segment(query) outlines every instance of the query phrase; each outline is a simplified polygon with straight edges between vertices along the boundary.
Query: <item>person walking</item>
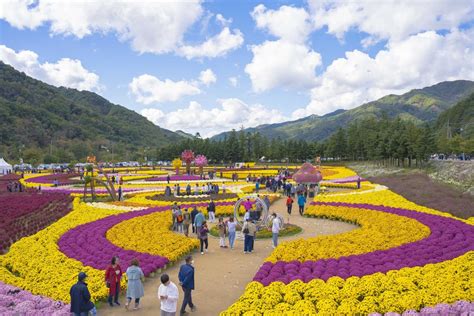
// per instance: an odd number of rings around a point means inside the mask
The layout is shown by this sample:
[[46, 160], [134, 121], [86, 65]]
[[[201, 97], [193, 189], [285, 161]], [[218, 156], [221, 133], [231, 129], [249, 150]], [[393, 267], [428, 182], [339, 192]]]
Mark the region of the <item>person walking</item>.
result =
[[122, 201], [123, 199], [123, 195], [122, 188], [123, 187], [119, 186], [118, 191], [118, 201]]
[[158, 289], [158, 297], [161, 301], [160, 316], [175, 316], [177, 309], [177, 304], [179, 297], [179, 292], [177, 286], [172, 282], [167, 274], [162, 274], [160, 278], [161, 283]]
[[273, 213], [272, 216], [273, 217], [272, 222], [272, 232], [273, 248], [276, 248], [278, 245], [278, 238], [279, 232], [281, 228], [282, 224], [276, 213]]
[[187, 207], [185, 210], [184, 208], [183, 219], [183, 228], [184, 234], [187, 238], [189, 234], [189, 226], [191, 222], [191, 214], [189, 213]]
[[178, 209], [176, 211], [176, 218], [177, 232], [183, 232], [183, 222], [184, 220], [182, 212], [180, 206], [178, 206]]
[[196, 233], [195, 228], [195, 224], [194, 226], [195, 220], [195, 218], [198, 213], [199, 213], [196, 207], [197, 206], [194, 206], [192, 211], [191, 212], [191, 220], [192, 232], [195, 233]]
[[270, 210], [270, 201], [268, 195], [265, 195], [264, 200], [264, 202], [266, 206], [268, 211]]
[[128, 311], [131, 300], [134, 299], [135, 303], [134, 310], [138, 310], [139, 306], [140, 298], [144, 296], [144, 287], [143, 289], [144, 276], [143, 272], [139, 266], [138, 258], [131, 261], [131, 266], [128, 267], [126, 271], [127, 279], [128, 280], [126, 296], [127, 300], [125, 307]]
[[214, 201], [211, 199], [209, 204], [207, 208], [209, 220], [212, 223], [214, 223], [215, 219], [215, 211], [216, 207]]
[[121, 278], [123, 273], [121, 268], [119, 264], [119, 258], [116, 256], [114, 256], [111, 261], [111, 265], [107, 269], [105, 273], [105, 279], [106, 285], [109, 289], [108, 303], [113, 308], [113, 301], [117, 305], [121, 305], [118, 301], [119, 295]]
[[225, 240], [227, 228], [227, 226], [224, 222], [223, 217], [219, 217], [218, 224], [219, 235], [220, 241], [219, 239], [220, 247], [223, 248], [227, 248], [227, 246], [225, 244]]
[[201, 228], [205, 220], [204, 216], [201, 211], [198, 211], [198, 212], [195, 217], [194, 222], [195, 227], [195, 231], [199, 239], [199, 237]]
[[289, 194], [286, 201], [287, 211], [289, 215], [291, 215], [292, 209], [292, 208], [294, 201], [290, 195]]
[[236, 222], [235, 222], [233, 217], [230, 217], [229, 221], [227, 223], [228, 236], [229, 240], [229, 245], [232, 250], [234, 247], [235, 238], [236, 234]]
[[94, 316], [98, 313], [95, 306], [91, 300], [91, 296], [87, 284], [85, 281], [87, 277], [86, 273], [80, 272], [78, 275], [78, 282], [71, 287], [70, 292], [71, 306], [70, 311], [73, 316], [88, 316], [90, 312]]
[[172, 230], [175, 231], [177, 230], [177, 226], [176, 215], [178, 207], [177, 202], [174, 202], [173, 206], [171, 207], [172, 215]]
[[298, 200], [299, 212], [301, 216], [303, 216], [305, 204], [306, 203], [306, 199], [303, 194], [303, 192], [300, 192], [299, 197], [298, 195]]
[[[199, 234], [200, 244], [201, 255], [203, 255], [205, 250], [206, 254], [208, 251], [208, 234], [209, 230], [206, 221], [203, 221], [202, 226], [199, 230]], [[204, 250], [204, 245], [205, 245], [205, 249]]]
[[252, 223], [250, 219], [247, 219], [243, 226], [242, 233], [243, 231], [244, 237], [244, 254], [251, 253], [253, 249], [252, 244], [256, 232], [256, 228], [255, 224]]
[[194, 274], [195, 270], [193, 265], [194, 263], [192, 256], [186, 256], [185, 263], [180, 268], [178, 276], [179, 280], [179, 283], [182, 287], [184, 293], [184, 297], [180, 311], [180, 315], [186, 314], [186, 308], [189, 304], [189, 306], [193, 312], [196, 310], [196, 306], [193, 304], [191, 291], [195, 289], [195, 283]]

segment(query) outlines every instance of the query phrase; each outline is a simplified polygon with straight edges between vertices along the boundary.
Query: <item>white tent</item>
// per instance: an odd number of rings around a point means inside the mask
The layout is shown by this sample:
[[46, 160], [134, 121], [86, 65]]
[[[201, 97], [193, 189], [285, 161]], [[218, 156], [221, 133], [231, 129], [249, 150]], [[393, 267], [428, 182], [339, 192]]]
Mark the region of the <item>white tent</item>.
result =
[[4, 175], [7, 174], [12, 171], [12, 166], [6, 162], [3, 158], [0, 158], [0, 175]]

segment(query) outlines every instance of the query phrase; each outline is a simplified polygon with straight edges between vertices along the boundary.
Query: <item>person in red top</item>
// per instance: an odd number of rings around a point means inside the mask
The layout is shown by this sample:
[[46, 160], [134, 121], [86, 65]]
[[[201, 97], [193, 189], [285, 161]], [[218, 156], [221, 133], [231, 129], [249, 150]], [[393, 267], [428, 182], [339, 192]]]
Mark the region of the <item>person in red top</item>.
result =
[[119, 294], [120, 288], [120, 283], [122, 275], [122, 270], [119, 264], [119, 258], [116, 256], [114, 256], [111, 261], [111, 265], [107, 269], [105, 273], [105, 280], [106, 284], [109, 289], [109, 293], [108, 300], [110, 306], [113, 307], [112, 297], [116, 305], [121, 305], [118, 301]]
[[292, 196], [288, 196], [287, 201], [286, 199], [287, 211], [289, 215], [291, 215], [292, 207], [294, 200], [290, 197]]

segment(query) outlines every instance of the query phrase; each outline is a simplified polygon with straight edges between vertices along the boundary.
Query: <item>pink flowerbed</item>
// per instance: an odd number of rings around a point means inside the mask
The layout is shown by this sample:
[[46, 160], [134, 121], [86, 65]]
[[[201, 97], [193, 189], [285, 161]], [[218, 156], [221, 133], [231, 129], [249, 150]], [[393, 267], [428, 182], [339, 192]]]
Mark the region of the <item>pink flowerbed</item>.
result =
[[47, 315], [57, 316], [64, 315], [70, 315], [70, 305], [62, 302], [53, 300], [42, 296], [34, 295], [29, 292], [0, 282], [0, 315], [7, 316], [21, 316], [25, 315], [32, 316], [36, 315], [40, 316]]
[[80, 175], [76, 173], [58, 173], [56, 174], [52, 174], [26, 179], [26, 182], [31, 183], [43, 184], [44, 183], [49, 184], [53, 184], [56, 179], [59, 183], [59, 185], [65, 185], [78, 184], [83, 183], [81, 180], [77, 179], [71, 179], [74, 178], [80, 177]]

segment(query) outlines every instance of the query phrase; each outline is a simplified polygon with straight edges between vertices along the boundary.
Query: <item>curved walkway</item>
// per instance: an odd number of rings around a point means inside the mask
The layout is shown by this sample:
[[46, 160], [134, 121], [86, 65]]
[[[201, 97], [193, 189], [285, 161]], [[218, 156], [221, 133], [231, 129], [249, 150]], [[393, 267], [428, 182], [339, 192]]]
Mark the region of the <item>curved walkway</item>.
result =
[[[243, 241], [236, 240], [235, 250], [220, 249], [217, 238], [210, 237], [209, 244], [209, 252], [201, 256], [197, 251], [193, 254], [195, 261], [195, 273], [196, 289], [193, 293], [193, 300], [199, 310], [189, 315], [198, 316], [208, 316], [217, 315], [237, 300], [244, 291], [246, 285], [251, 282], [257, 271], [272, 251], [271, 239], [255, 241], [255, 252], [249, 255], [243, 254]], [[303, 228], [303, 232], [298, 235], [279, 239], [281, 242], [298, 238], [342, 233], [355, 229], [355, 225], [328, 220], [304, 218], [298, 215], [297, 206], [293, 206], [293, 214], [289, 217], [290, 222]], [[157, 290], [160, 283], [159, 275], [152, 278], [147, 278], [145, 285], [145, 297], [142, 298], [140, 310], [127, 312], [123, 307], [126, 298], [121, 297], [122, 307], [110, 307], [105, 304], [99, 309], [100, 315], [128, 315], [132, 314], [141, 315], [159, 315], [160, 303], [157, 297]], [[288, 218], [286, 211], [285, 199], [281, 198], [271, 205], [271, 210], [283, 215], [286, 222]], [[172, 281], [178, 285], [177, 275], [181, 261], [165, 271], [170, 277]], [[178, 303], [178, 311], [184, 294], [180, 289], [180, 299]], [[122, 261], [122, 265], [125, 270], [128, 263]]]

